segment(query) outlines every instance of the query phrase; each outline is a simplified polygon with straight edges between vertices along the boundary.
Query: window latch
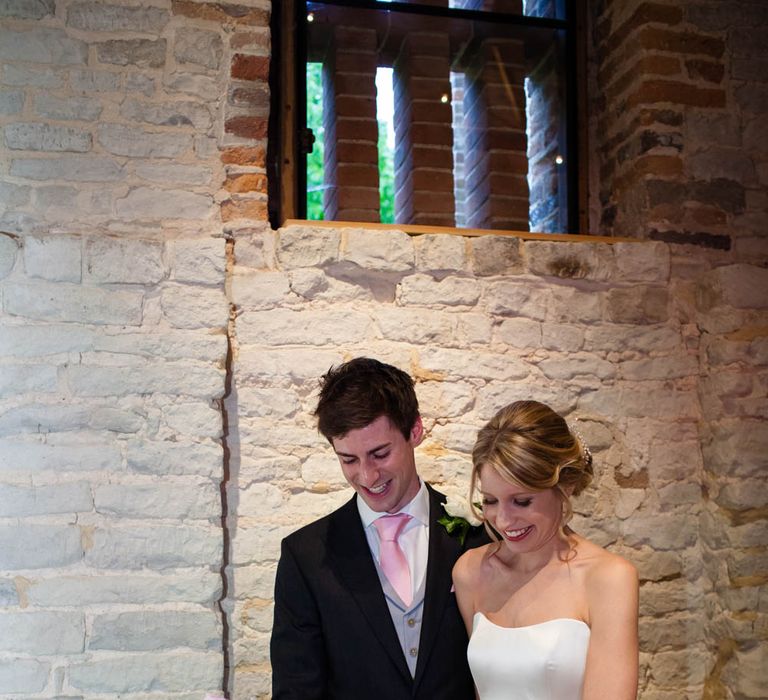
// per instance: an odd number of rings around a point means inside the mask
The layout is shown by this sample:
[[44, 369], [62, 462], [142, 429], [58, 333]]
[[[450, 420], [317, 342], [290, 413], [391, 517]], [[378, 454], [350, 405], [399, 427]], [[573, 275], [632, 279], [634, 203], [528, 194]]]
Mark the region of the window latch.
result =
[[313, 152], [313, 147], [316, 140], [315, 134], [311, 128], [306, 127], [302, 129], [299, 135], [299, 147], [302, 154], [307, 155]]

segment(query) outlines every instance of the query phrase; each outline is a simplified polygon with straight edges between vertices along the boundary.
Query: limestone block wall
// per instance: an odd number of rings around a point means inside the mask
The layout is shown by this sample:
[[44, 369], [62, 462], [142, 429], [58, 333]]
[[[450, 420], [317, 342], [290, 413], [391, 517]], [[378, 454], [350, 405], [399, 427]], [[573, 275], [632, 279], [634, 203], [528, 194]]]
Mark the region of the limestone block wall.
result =
[[[258, 127], [258, 114], [236, 121], [241, 103], [255, 111], [258, 60], [245, 55], [264, 50], [265, 4], [229, 15], [220, 7], [177, 1], [152, 4], [24, 0], [0, 4], [0, 694], [1, 698], [198, 698], [224, 685], [224, 622], [218, 604], [223, 595], [224, 538], [221, 485], [225, 471], [221, 399], [226, 390], [227, 333], [230, 311], [224, 288], [228, 251], [221, 223], [240, 203], [236, 173], [224, 168], [241, 167], [236, 149], [252, 142], [234, 131]], [[232, 95], [222, 89], [237, 61]], [[220, 149], [232, 158], [237, 166], [221, 163]]]
[[[701, 698], [722, 667], [713, 651], [728, 625], [737, 626], [746, 659], [712, 697], [756, 697], [757, 660], [764, 652], [764, 612], [722, 614], [720, 599], [740, 601], [739, 611], [761, 599], [765, 530], [756, 481], [764, 465], [765, 418], [755, 415], [764, 406], [765, 350], [762, 339], [710, 338], [702, 303], [715, 277], [721, 293], [709, 302], [717, 314], [766, 318], [755, 287], [765, 282], [765, 269], [748, 266], [720, 266], [659, 243], [573, 243], [498, 237], [412, 236], [390, 231], [293, 226], [238, 239], [231, 294], [238, 313], [234, 341], [234, 377], [239, 427], [233, 454], [229, 502], [238, 512], [232, 535], [232, 559], [234, 698], [269, 697], [268, 646], [273, 578], [281, 536], [337, 507], [350, 496], [335, 458], [311, 420], [319, 376], [332, 365], [357, 355], [373, 355], [409, 370], [416, 379], [428, 436], [417, 455], [423, 476], [440, 487], [463, 490], [467, 485], [469, 454], [477, 429], [504, 403], [523, 397], [544, 400], [577, 421], [596, 455], [597, 479], [577, 504], [577, 529], [635, 562], [641, 575], [641, 699]], [[715, 481], [722, 496], [739, 513], [746, 507], [746, 529], [716, 529], [711, 543], [706, 536], [713, 519], [727, 517], [709, 498]], [[754, 410], [746, 425], [725, 418], [713, 401], [734, 402]], [[725, 575], [726, 561], [744, 571], [742, 578]], [[722, 456], [717, 467], [703, 462], [712, 452]], [[729, 695], [728, 687], [748, 688], [742, 695]], [[738, 468], [733, 451], [744, 445]]]

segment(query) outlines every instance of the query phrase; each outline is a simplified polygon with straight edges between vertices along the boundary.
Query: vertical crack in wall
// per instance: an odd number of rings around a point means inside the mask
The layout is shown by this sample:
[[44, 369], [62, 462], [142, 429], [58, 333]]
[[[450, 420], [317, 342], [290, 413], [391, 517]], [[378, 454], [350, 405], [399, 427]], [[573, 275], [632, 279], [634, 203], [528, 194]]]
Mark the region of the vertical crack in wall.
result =
[[[235, 521], [230, 518], [230, 503], [229, 490], [232, 483], [233, 466], [239, 459], [239, 450], [236, 425], [237, 402], [234, 387], [234, 342], [236, 307], [230, 301], [227, 328], [227, 345], [225, 365], [225, 391], [220, 403], [222, 418], [223, 471], [220, 486], [222, 538], [222, 563], [220, 571], [222, 582], [221, 596], [217, 602], [222, 621], [222, 640], [223, 670], [222, 687], [225, 697], [230, 698], [232, 693], [233, 670], [232, 663], [233, 653], [231, 631], [231, 618], [233, 603], [230, 594], [232, 589], [231, 554], [231, 528]], [[229, 285], [234, 265], [234, 239], [227, 239], [225, 249], [226, 258], [225, 267], [225, 289], [229, 297]]]

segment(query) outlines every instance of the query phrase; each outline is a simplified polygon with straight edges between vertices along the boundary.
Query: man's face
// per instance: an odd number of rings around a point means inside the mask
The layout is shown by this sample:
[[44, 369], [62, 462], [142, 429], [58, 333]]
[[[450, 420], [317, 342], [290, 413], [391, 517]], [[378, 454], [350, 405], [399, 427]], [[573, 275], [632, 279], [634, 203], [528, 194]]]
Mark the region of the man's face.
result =
[[421, 418], [417, 418], [407, 440], [398, 429], [394, 427], [387, 416], [381, 416], [365, 427], [353, 430], [341, 437], [332, 439], [332, 445], [339, 459], [346, 480], [373, 511], [395, 513], [414, 498], [420, 486], [415, 464], [414, 449], [423, 439], [423, 428]]

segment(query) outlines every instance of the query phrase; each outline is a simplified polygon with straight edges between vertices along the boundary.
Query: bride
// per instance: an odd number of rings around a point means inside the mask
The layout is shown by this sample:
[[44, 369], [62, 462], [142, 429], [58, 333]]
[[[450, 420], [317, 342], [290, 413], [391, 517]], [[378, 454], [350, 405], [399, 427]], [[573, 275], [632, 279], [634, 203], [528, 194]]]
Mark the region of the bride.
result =
[[458, 603], [470, 637], [468, 656], [479, 700], [635, 700], [638, 668], [638, 586], [636, 570], [629, 562], [580, 536], [567, 525], [572, 513], [570, 497], [579, 494], [592, 479], [592, 457], [586, 445], [551, 408], [536, 401], [519, 401], [504, 407], [479, 433], [472, 453], [471, 500], [482, 499], [482, 518], [494, 542], [466, 552], [456, 563], [453, 574]]

